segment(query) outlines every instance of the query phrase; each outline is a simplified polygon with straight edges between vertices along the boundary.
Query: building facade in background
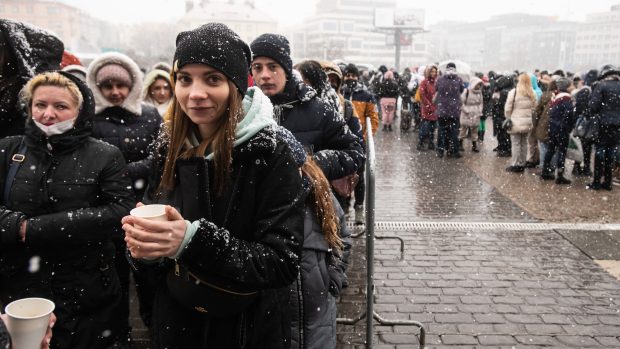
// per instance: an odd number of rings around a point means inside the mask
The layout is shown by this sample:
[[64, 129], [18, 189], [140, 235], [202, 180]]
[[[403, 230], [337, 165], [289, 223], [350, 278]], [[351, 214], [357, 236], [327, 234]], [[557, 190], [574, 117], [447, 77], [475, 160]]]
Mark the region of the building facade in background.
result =
[[193, 29], [210, 22], [219, 22], [224, 23], [248, 43], [252, 41], [258, 36], [264, 33], [273, 33], [277, 32], [277, 21], [264, 12], [257, 9], [254, 5], [254, 0], [246, 0], [242, 2], [231, 0], [202, 0], [197, 3], [191, 0], [186, 1], [186, 14], [178, 21], [176, 26], [177, 32]]
[[102, 48], [113, 48], [118, 41], [118, 33], [112, 25], [91, 16], [86, 12], [79, 9], [59, 2], [36, 0], [1, 0], [0, 5], [0, 17], [29, 23], [48, 30], [54, 33], [63, 41], [66, 50], [78, 53], [86, 53], [101, 52]]
[[610, 12], [589, 14], [586, 18], [585, 22], [578, 25], [574, 51], [574, 59], [576, 67], [583, 69], [587, 69], [591, 67], [599, 67], [608, 63], [620, 64], [620, 4], [612, 7]]
[[555, 69], [561, 67], [567, 69], [573, 69], [573, 51], [577, 29], [577, 23], [560, 21], [553, 17], [524, 14], [506, 14], [492, 17], [486, 21], [471, 23], [445, 22], [436, 24], [429, 27], [429, 41], [431, 56], [438, 61], [453, 59], [458, 59], [469, 63], [474, 70], [512, 70]]
[[[283, 30], [291, 42], [294, 60], [311, 59], [341, 60], [347, 62], [371, 64], [377, 67], [382, 64], [394, 66], [395, 60], [394, 33], [378, 29], [374, 25], [375, 9], [396, 8], [396, 0], [320, 0], [317, 5], [317, 10], [315, 15], [298, 26]], [[420, 39], [421, 35], [404, 35], [400, 38], [401, 44], [401, 67], [420, 65], [428, 61], [427, 45]]]

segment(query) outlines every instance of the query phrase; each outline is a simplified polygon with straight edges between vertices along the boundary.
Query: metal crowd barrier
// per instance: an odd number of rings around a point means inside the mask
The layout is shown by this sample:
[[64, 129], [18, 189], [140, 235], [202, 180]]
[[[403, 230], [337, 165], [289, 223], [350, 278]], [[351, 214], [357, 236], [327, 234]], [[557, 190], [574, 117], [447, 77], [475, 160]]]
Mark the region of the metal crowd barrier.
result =
[[[359, 314], [353, 318], [337, 318], [337, 323], [347, 325], [354, 325], [365, 318], [366, 320], [366, 349], [373, 349], [373, 319], [382, 325], [391, 326], [415, 326], [419, 328], [419, 343], [421, 349], [425, 348], [425, 328], [420, 322], [411, 320], [392, 320], [384, 319], [374, 311], [374, 242], [375, 238], [380, 239], [393, 238], [401, 240], [401, 261], [404, 257], [404, 242], [400, 237], [392, 236], [387, 236], [375, 237], [375, 177], [376, 161], [374, 139], [372, 133], [371, 120], [367, 116], [366, 121], [367, 128], [366, 131], [366, 153], [365, 176], [366, 185], [365, 216], [365, 229], [360, 233], [352, 236], [358, 237], [366, 233], [367, 286], [366, 297], [366, 311]], [[367, 316], [367, 314], [372, 314], [372, 316]]]

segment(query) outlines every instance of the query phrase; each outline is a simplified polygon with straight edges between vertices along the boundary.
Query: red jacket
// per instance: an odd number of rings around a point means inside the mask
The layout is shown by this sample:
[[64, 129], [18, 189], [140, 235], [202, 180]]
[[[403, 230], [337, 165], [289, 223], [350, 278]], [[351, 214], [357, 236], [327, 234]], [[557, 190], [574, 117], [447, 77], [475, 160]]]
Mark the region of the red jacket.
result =
[[421, 115], [423, 119], [433, 121], [437, 120], [436, 105], [432, 103], [433, 96], [435, 93], [435, 79], [427, 78], [421, 82], [420, 86], [421, 110], [422, 114]]

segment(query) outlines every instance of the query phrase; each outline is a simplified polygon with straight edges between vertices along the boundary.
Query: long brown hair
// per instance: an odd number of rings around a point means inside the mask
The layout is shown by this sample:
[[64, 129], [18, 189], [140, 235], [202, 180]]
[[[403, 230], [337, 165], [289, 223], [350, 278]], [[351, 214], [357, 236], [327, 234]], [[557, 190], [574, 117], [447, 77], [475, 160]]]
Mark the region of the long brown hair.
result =
[[[230, 94], [228, 102], [227, 114], [222, 117], [212, 138], [203, 140], [195, 147], [189, 147], [186, 141], [191, 133], [199, 134], [197, 125], [192, 122], [182, 109], [175, 94], [164, 118], [167, 124], [166, 130], [169, 140], [162, 178], [158, 189], [160, 193], [174, 189], [175, 183], [175, 172], [176, 160], [197, 157], [203, 157], [208, 147], [212, 149], [215, 167], [214, 180], [215, 188], [218, 195], [222, 194], [229, 179], [232, 162], [232, 151], [235, 138], [235, 130], [243, 114], [242, 104], [243, 98], [234, 84], [228, 79]], [[176, 84], [176, 77], [173, 73], [173, 85]]]
[[314, 206], [317, 217], [321, 225], [322, 231], [329, 247], [336, 251], [339, 256], [344, 246], [339, 233], [340, 226], [332, 198], [330, 184], [320, 168], [309, 155], [301, 168], [302, 172], [311, 182], [313, 188], [308, 198], [309, 203]]

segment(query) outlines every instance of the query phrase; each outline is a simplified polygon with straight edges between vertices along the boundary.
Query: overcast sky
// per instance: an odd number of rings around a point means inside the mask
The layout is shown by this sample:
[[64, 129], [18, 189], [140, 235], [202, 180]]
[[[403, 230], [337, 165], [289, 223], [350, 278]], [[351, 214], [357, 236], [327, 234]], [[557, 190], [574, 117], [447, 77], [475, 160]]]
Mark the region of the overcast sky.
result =
[[[521, 0], [515, 1], [507, 0], [472, 0], [468, 1], [446, 0], [419, 1], [407, 0], [397, 0], [400, 7], [418, 7], [422, 2], [426, 11], [426, 25], [435, 23], [442, 20], [462, 20], [470, 22], [485, 20], [491, 16], [504, 13], [517, 12], [554, 16], [564, 20], [571, 20], [582, 21], [588, 13], [609, 11], [610, 7], [615, 4], [620, 4], [620, 0]], [[185, 0], [61, 0], [64, 2], [84, 9], [95, 16], [111, 22], [125, 22], [166, 21], [178, 19], [184, 13]], [[256, 0], [256, 6], [270, 15], [282, 25], [288, 25], [295, 24], [315, 13], [317, 0]]]

